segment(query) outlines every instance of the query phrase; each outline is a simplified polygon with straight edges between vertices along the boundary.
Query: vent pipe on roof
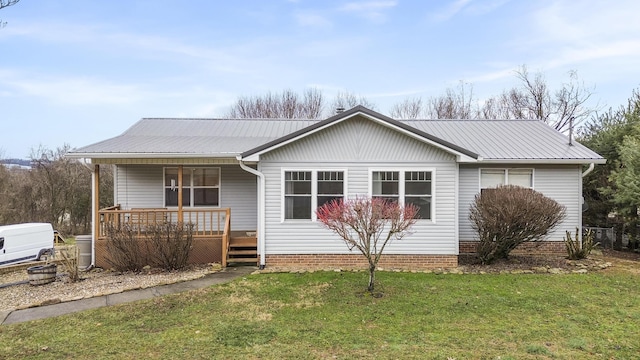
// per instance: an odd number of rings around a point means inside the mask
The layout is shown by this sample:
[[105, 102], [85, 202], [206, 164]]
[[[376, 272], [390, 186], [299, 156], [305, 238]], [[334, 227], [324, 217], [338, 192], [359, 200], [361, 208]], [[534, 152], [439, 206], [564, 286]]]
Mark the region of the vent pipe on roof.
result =
[[338, 114], [342, 113], [346, 110], [345, 109], [344, 107], [338, 107], [335, 109], [335, 113]]
[[574, 116], [570, 117], [569, 122], [570, 126], [569, 127], [569, 145], [572, 146], [573, 129], [574, 117], [572, 117]]

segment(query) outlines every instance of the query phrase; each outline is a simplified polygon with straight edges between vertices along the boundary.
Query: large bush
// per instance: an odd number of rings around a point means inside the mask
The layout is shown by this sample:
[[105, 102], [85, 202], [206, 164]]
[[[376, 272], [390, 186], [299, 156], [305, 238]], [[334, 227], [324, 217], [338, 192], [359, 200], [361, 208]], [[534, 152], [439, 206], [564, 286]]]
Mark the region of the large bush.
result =
[[147, 265], [168, 270], [174, 270], [184, 268], [187, 264], [192, 249], [194, 225], [190, 223], [174, 223], [167, 222], [143, 226], [132, 224], [121, 224], [117, 227], [111, 225], [107, 225], [107, 251], [109, 252], [108, 263], [118, 271], [140, 271]]
[[494, 189], [484, 189], [481, 193], [477, 194], [470, 210], [470, 218], [472, 226], [480, 238], [476, 253], [483, 264], [487, 264], [498, 258], [508, 258], [510, 252], [522, 243], [543, 240], [566, 216], [565, 207], [553, 200], [534, 190], [516, 186], [509, 185], [498, 187]]
[[192, 247], [194, 225], [190, 223], [174, 223], [166, 222], [148, 226], [146, 230], [146, 238], [148, 239], [151, 250], [150, 255], [150, 259], [153, 265], [168, 270], [175, 270], [184, 268], [187, 264]]
[[146, 242], [140, 240], [138, 234], [140, 233], [139, 226], [127, 223], [117, 225], [107, 224], [106, 231], [107, 237], [106, 248], [108, 253], [107, 262], [115, 269], [119, 271], [140, 271], [145, 266], [149, 264], [148, 257], [148, 252], [146, 248]]

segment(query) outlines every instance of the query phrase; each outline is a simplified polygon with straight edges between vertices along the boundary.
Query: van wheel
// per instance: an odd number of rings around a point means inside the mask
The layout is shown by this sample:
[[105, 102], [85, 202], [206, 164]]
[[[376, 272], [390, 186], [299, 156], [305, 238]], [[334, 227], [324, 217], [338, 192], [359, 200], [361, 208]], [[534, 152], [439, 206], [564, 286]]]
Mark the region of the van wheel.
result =
[[39, 261], [41, 260], [42, 256], [46, 256], [48, 257], [53, 255], [53, 249], [41, 249], [39, 252], [38, 256], [37, 256], [36, 260]]

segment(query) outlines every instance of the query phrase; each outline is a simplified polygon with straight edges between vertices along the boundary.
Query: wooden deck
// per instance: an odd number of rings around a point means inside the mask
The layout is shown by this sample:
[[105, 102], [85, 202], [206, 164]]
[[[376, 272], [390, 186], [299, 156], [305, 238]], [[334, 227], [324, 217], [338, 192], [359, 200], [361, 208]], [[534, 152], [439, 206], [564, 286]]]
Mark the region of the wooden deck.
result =
[[[228, 263], [258, 264], [257, 241], [255, 231], [231, 231], [231, 212], [229, 208], [204, 209], [180, 209], [182, 210], [159, 208], [129, 209], [121, 209], [119, 205], [99, 210], [99, 233], [97, 237], [97, 243], [101, 244], [101, 250], [108, 239], [108, 229], [128, 227], [137, 233], [137, 237], [144, 240], [147, 227], [157, 224], [166, 223], [186, 223], [193, 224], [194, 228], [193, 238], [201, 245], [193, 252], [204, 251], [211, 254], [197, 254], [193, 256], [195, 263], [199, 257], [206, 262], [220, 261], [225, 268]], [[212, 245], [216, 248], [211, 250], [211, 245], [204, 245], [205, 242], [220, 245]]]
[[119, 205], [99, 210], [99, 222], [97, 240], [102, 242], [107, 240], [108, 229], [128, 227], [135, 232], [140, 239], [144, 238], [146, 229], [153, 225], [165, 223], [177, 223], [192, 224], [194, 228], [193, 236], [195, 240], [202, 239], [221, 240], [220, 249], [222, 266], [226, 268], [227, 252], [229, 245], [229, 239], [231, 219], [231, 212], [229, 208], [202, 209], [175, 209], [155, 208], [133, 209], [121, 209]]

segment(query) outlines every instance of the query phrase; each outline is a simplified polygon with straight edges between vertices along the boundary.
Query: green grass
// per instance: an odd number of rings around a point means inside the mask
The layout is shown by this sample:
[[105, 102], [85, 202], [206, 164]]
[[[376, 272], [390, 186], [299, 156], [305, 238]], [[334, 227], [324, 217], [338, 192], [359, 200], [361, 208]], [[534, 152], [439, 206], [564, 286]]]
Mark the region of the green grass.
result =
[[197, 291], [33, 322], [0, 327], [0, 359], [223, 359], [238, 358], [261, 359], [350, 359], [365, 358], [390, 359], [631, 359], [640, 357], [640, 275], [601, 273], [582, 275], [445, 275], [378, 272], [377, 290], [385, 295], [377, 299], [364, 291], [368, 277], [365, 272], [353, 273], [317, 272], [304, 274], [271, 274], [255, 275], [227, 284]]

